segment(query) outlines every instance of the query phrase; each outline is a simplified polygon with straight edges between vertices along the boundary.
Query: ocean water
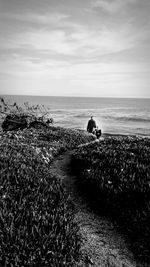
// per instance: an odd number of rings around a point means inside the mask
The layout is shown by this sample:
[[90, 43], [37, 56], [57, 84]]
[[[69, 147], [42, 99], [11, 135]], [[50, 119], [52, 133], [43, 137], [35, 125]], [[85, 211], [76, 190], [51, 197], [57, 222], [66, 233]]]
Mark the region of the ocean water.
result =
[[32, 106], [40, 105], [42, 111], [47, 112], [47, 117], [54, 117], [54, 126], [59, 126], [72, 128], [86, 130], [87, 123], [91, 115], [93, 116], [97, 124], [102, 130], [103, 133], [116, 134], [127, 134], [135, 135], [150, 136], [150, 99], [109, 98], [101, 98], [79, 97], [60, 97], [38, 96], [3, 96], [8, 103], [12, 103], [17, 102], [18, 105], [23, 106], [26, 101]]

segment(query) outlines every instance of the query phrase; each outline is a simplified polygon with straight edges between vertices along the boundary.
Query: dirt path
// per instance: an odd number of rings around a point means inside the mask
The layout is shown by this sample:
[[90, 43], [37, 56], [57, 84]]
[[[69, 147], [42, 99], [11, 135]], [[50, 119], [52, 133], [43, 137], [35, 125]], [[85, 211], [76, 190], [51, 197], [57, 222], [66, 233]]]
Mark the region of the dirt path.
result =
[[71, 152], [66, 152], [66, 153], [58, 157], [54, 162], [51, 167], [51, 171], [54, 175], [56, 174], [62, 179], [66, 188], [69, 192], [75, 204], [76, 212], [75, 219], [80, 228], [81, 234], [83, 239], [82, 252], [82, 257], [77, 267], [88, 267], [92, 266], [99, 267], [133, 267], [137, 266], [134, 260], [132, 255], [127, 246], [127, 242], [125, 241], [125, 237], [121, 236], [116, 230], [111, 221], [104, 217], [101, 217], [95, 214], [92, 211], [86, 202], [78, 192], [76, 186], [76, 177], [70, 174], [70, 168], [69, 168], [71, 157]]

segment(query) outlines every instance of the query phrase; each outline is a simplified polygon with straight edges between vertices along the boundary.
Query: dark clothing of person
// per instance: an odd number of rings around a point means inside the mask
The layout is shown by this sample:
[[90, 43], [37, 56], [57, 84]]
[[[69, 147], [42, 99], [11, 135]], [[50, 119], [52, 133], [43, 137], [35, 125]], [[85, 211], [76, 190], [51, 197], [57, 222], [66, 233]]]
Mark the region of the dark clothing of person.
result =
[[92, 119], [91, 119], [88, 121], [87, 130], [89, 133], [92, 133], [94, 128], [96, 128], [96, 124], [94, 120]]

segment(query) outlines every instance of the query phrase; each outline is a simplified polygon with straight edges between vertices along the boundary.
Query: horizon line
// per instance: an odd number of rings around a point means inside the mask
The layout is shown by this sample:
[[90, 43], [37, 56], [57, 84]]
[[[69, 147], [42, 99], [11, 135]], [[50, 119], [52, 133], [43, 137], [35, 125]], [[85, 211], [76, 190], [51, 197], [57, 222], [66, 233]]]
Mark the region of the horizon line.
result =
[[32, 95], [16, 94], [0, 94], [0, 96], [22, 96], [37, 97], [53, 97], [72, 98], [70, 97], [75, 98], [111, 98], [126, 99], [150, 99], [150, 97], [128, 97], [112, 96], [79, 96], [63, 95]]

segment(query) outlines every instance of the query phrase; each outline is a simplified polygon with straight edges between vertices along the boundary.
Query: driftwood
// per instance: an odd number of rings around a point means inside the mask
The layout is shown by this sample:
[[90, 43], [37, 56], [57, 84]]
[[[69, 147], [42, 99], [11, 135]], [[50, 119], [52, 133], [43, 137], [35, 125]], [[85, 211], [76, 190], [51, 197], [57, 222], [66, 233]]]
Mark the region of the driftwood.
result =
[[4, 120], [2, 124], [2, 127], [3, 131], [15, 130], [19, 129], [23, 129], [27, 127], [28, 126], [27, 117], [23, 115], [18, 116], [18, 115], [13, 114], [11, 115], [7, 115]]
[[15, 113], [7, 115], [6, 116], [2, 124], [2, 127], [3, 131], [8, 131], [21, 129], [34, 127], [35, 128], [39, 128], [44, 126], [45, 127], [49, 127], [49, 124], [53, 123], [53, 119], [48, 119], [47, 122], [45, 122], [39, 118], [39, 119], [33, 115], [25, 114], [13, 114]]
[[41, 126], [44, 127], [42, 126], [46, 127], [49, 127], [47, 123], [42, 121], [34, 120], [36, 121], [33, 121], [29, 123], [29, 127], [38, 128], [40, 128]]
[[[53, 118], [47, 118], [47, 121], [46, 119], [48, 112], [45, 108], [43, 104], [41, 108], [39, 105], [34, 106], [30, 106], [28, 102], [24, 102], [25, 110], [21, 107], [20, 107], [15, 103], [12, 105], [8, 104], [3, 97], [0, 97], [0, 114], [6, 115], [6, 116], [1, 126], [2, 126], [3, 131], [7, 131], [21, 129], [27, 128], [34, 127], [34, 128], [47, 127], [51, 124], [53, 124]], [[37, 116], [37, 112], [41, 114], [41, 117]]]

